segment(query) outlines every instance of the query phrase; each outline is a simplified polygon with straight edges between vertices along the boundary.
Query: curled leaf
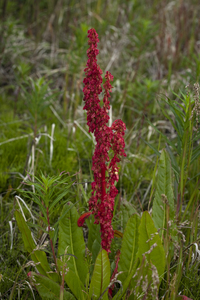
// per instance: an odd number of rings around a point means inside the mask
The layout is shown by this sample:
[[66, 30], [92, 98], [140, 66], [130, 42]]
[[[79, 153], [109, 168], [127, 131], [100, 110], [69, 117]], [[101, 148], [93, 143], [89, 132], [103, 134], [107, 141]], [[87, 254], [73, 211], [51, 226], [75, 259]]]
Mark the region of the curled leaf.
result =
[[81, 227], [83, 226], [85, 221], [92, 213], [93, 212], [87, 212], [83, 214], [79, 217], [79, 218], [77, 222], [77, 224], [80, 228]]

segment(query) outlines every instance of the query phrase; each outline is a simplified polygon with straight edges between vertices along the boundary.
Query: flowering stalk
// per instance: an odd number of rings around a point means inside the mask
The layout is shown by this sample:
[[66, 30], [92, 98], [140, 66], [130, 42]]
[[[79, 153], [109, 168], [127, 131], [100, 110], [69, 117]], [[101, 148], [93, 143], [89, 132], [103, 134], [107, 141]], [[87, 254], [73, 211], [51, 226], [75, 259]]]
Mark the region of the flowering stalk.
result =
[[[121, 156], [127, 156], [124, 152], [125, 143], [123, 138], [126, 127], [124, 123], [120, 120], [116, 120], [110, 128], [107, 124], [109, 119], [108, 112], [110, 108], [109, 103], [109, 99], [112, 86], [110, 82], [114, 79], [110, 72], [106, 72], [105, 77], [106, 81], [103, 85], [104, 90], [103, 107], [100, 106], [99, 94], [102, 92], [102, 79], [101, 74], [103, 73], [97, 63], [97, 56], [99, 52], [97, 48], [97, 43], [99, 42], [98, 35], [94, 29], [90, 29], [88, 32], [88, 43], [90, 47], [87, 51], [88, 60], [87, 62], [87, 66], [84, 71], [86, 76], [83, 81], [84, 85], [85, 85], [83, 89], [85, 105], [83, 109], [87, 110], [87, 124], [89, 127], [89, 131], [94, 134], [96, 141], [95, 151], [92, 160], [92, 168], [94, 175], [94, 182], [92, 182], [92, 195], [89, 201], [89, 209], [94, 215], [96, 224], [100, 223], [101, 231], [101, 247], [110, 253], [111, 242], [114, 236], [113, 228], [111, 224], [113, 215], [114, 204], [114, 200], [118, 192], [115, 186], [115, 181], [118, 181], [118, 172], [119, 168], [117, 164], [120, 160]], [[109, 149], [112, 149], [113, 155], [112, 159], [110, 159]]]

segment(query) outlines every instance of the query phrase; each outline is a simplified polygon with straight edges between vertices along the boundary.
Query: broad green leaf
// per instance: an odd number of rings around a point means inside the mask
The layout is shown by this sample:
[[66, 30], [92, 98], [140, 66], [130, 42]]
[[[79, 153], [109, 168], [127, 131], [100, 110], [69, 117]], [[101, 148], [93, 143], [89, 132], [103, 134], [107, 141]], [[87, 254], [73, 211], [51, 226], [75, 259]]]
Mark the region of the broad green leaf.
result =
[[128, 275], [131, 273], [136, 260], [136, 256], [138, 249], [138, 230], [140, 222], [140, 218], [135, 214], [129, 218], [123, 236], [120, 258], [118, 265], [118, 272], [124, 272], [118, 276], [118, 278], [122, 283], [123, 284]]
[[85, 288], [83, 284], [80, 280], [79, 278], [73, 271], [69, 270], [65, 276], [64, 278], [68, 286], [74, 295], [78, 300], [82, 300], [87, 299], [86, 296]]
[[37, 250], [32, 253], [31, 252], [31, 257], [34, 262], [36, 263], [40, 262], [40, 264], [36, 266], [36, 267], [40, 274], [46, 275], [47, 276], [51, 278], [56, 277], [57, 282], [58, 280], [58, 276], [57, 274], [47, 273], [52, 271], [49, 266], [46, 255], [45, 251]]
[[[60, 222], [64, 217], [65, 219], [65, 217], [67, 213], [71, 208], [71, 206], [69, 206], [68, 209], [67, 208], [63, 214], [62, 212], [62, 215], [58, 218], [57, 222], [53, 224], [53, 226], [55, 229], [57, 225], [58, 226]], [[62, 201], [63, 205], [69, 202], [70, 201], [63, 201], [63, 203]], [[75, 202], [72, 206], [75, 206], [78, 202], [79, 201]]]
[[[92, 215], [91, 214], [90, 219], [89, 221], [87, 218], [86, 223], [88, 227], [88, 245], [87, 245], [89, 250], [92, 252], [93, 252], [92, 249], [94, 243], [96, 239], [101, 243], [101, 239], [100, 234], [101, 236], [100, 229], [100, 224], [94, 224], [94, 216]], [[98, 251], [98, 252], [96, 256], [95, 257], [95, 258], [94, 263], [95, 261], [97, 256], [100, 250], [99, 248]]]
[[160, 278], [162, 277], [165, 269], [165, 252], [159, 235], [157, 230], [151, 217], [147, 211], [145, 211], [142, 216], [141, 221], [139, 227], [139, 233], [138, 250], [138, 254], [137, 254], [140, 259], [140, 261], [142, 261], [144, 254], [149, 264], [149, 266], [147, 272], [148, 276], [150, 274], [151, 276], [151, 264], [152, 264], [157, 268], [158, 274]]
[[93, 299], [99, 299], [99, 298], [103, 293], [102, 300], [107, 300], [108, 298], [108, 289], [107, 289], [110, 282], [110, 262], [106, 250], [102, 249], [99, 253], [96, 260], [92, 277], [90, 285], [89, 294], [92, 300]]
[[57, 259], [57, 263], [59, 270], [60, 273], [65, 272], [65, 274], [64, 279], [71, 291], [77, 299], [84, 300], [85, 298], [86, 293], [85, 288], [83, 284], [80, 279], [73, 271], [69, 270], [68, 265], [70, 264], [68, 264], [71, 257], [72, 256], [67, 253], [65, 255], [60, 258], [62, 259]]
[[[97, 233], [96, 235], [96, 239], [95, 239], [93, 244], [92, 247], [92, 260], [94, 264], [101, 248], [101, 237], [100, 230], [95, 232]], [[99, 227], [98, 225], [97, 227]]]
[[86, 262], [85, 255], [85, 245], [82, 228], [78, 227], [77, 222], [79, 217], [76, 209], [69, 201], [64, 207], [62, 213], [63, 215], [67, 211], [64, 219], [63, 217], [59, 224], [59, 241], [58, 250], [59, 256], [64, 254], [67, 247], [68, 247], [67, 252], [68, 254], [72, 254], [68, 263], [69, 270], [74, 272], [76, 275], [82, 282], [84, 284], [87, 277], [88, 271], [88, 266]]
[[92, 254], [92, 263], [90, 267], [90, 273], [92, 274], [94, 267], [95, 262], [98, 255], [100, 251], [101, 247], [101, 239], [100, 224], [94, 224], [95, 218], [94, 220], [94, 215], [91, 215], [89, 219], [86, 219], [86, 223], [88, 227], [88, 242], [87, 246], [90, 251]]
[[169, 203], [170, 211], [170, 220], [174, 220], [174, 199], [172, 186], [171, 179], [171, 169], [170, 160], [166, 152], [166, 150], [162, 150], [162, 152], [160, 158], [157, 177], [157, 185], [155, 195], [153, 202], [152, 213], [152, 217], [155, 225], [157, 229], [161, 228], [161, 235], [162, 237], [162, 232], [165, 227], [166, 223], [166, 218], [165, 214], [166, 210], [165, 208], [166, 204], [162, 202], [162, 193], [166, 196]]
[[16, 210], [15, 215], [17, 223], [22, 234], [22, 236], [25, 248], [31, 255], [32, 260], [36, 263], [41, 263], [36, 266], [36, 267], [39, 273], [40, 272], [42, 274], [47, 276], [50, 277], [50, 276], [51, 275], [46, 273], [51, 271], [51, 270], [49, 266], [45, 252], [40, 250], [33, 250], [36, 249], [36, 246], [31, 235], [31, 232], [26, 223], [23, 217], [20, 212]]
[[[60, 298], [60, 288], [59, 284], [48, 278], [39, 274], [34, 273], [36, 272], [31, 272], [31, 279], [35, 279], [35, 281], [33, 281], [33, 285], [36, 285], [36, 287], [42, 299], [49, 300], [59, 300]], [[63, 300], [75, 300], [74, 296], [70, 293], [65, 290], [64, 291], [63, 296]]]

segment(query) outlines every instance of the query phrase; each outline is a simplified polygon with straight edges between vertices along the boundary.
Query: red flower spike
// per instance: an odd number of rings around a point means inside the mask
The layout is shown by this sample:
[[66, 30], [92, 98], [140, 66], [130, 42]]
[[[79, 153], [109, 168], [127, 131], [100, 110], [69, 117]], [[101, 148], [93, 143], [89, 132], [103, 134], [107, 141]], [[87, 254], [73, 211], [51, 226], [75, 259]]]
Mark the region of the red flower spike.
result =
[[80, 228], [81, 227], [83, 226], [85, 221], [92, 213], [93, 212], [87, 212], [83, 214], [79, 217], [79, 218], [77, 222], [77, 224]]
[[[89, 42], [88, 40], [89, 49], [87, 51], [88, 60], [85, 70], [85, 77], [83, 81], [84, 85], [83, 91], [85, 104], [83, 109], [87, 110], [87, 124], [89, 127], [89, 132], [93, 132], [96, 140], [96, 145], [93, 157], [92, 158], [92, 170], [94, 174], [94, 181], [91, 185], [92, 189], [92, 195], [89, 201], [89, 209], [94, 216], [96, 224], [100, 223], [101, 231], [101, 242], [102, 248], [109, 252], [114, 233], [112, 226], [112, 222], [114, 206], [114, 200], [118, 192], [115, 186], [115, 182], [119, 180], [118, 173], [119, 168], [117, 164], [120, 160], [121, 156], [127, 156], [124, 152], [125, 143], [123, 138], [126, 127], [124, 123], [120, 120], [116, 120], [110, 128], [107, 124], [109, 120], [108, 112], [110, 108], [109, 102], [110, 94], [112, 90], [112, 85], [109, 83], [114, 79], [111, 73], [107, 71], [105, 75], [106, 82], [103, 85], [104, 90], [103, 107], [100, 106], [100, 102], [99, 95], [102, 91], [102, 71], [97, 63], [97, 56], [100, 52], [97, 48], [97, 43], [99, 42], [98, 35], [93, 28], [88, 31]], [[109, 150], [113, 149], [113, 157], [109, 158]]]

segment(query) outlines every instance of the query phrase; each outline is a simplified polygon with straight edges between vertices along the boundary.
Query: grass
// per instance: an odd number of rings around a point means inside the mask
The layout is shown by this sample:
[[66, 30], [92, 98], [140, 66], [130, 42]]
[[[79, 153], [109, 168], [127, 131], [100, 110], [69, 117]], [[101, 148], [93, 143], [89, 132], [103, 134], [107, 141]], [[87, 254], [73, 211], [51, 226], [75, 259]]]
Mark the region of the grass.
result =
[[[194, 299], [199, 299], [199, 258], [198, 249], [196, 260], [191, 261], [196, 249], [193, 243], [199, 244], [199, 177], [200, 171], [199, 150], [199, 126], [194, 119], [185, 127], [187, 117], [191, 116], [195, 95], [193, 84], [199, 82], [200, 68], [199, 35], [198, 17], [200, 8], [197, 1], [160, 1], [156, 0], [138, 1], [107, 1], [103, 0], [82, 2], [61, 0], [55, 1], [19, 1], [3, 0], [0, 6], [1, 23], [0, 34], [0, 59], [1, 63], [0, 78], [0, 186], [1, 221], [0, 226], [0, 256], [1, 266], [0, 295], [1, 299], [32, 299], [32, 291], [27, 282], [27, 274], [31, 267], [26, 269], [22, 267], [29, 259], [23, 245], [22, 237], [16, 223], [13, 219], [17, 204], [15, 198], [17, 190], [28, 173], [38, 176], [41, 172], [52, 177], [64, 171], [75, 174], [76, 184], [71, 188], [74, 194], [72, 198], [80, 213], [87, 210], [85, 198], [89, 196], [92, 179], [91, 160], [94, 147], [93, 137], [88, 132], [85, 114], [83, 110], [82, 91], [87, 47], [87, 30], [94, 26], [100, 38], [98, 62], [104, 72], [108, 69], [114, 75], [113, 90], [111, 99], [112, 111], [112, 119], [120, 118], [126, 123], [127, 129], [125, 138], [127, 158], [121, 165], [119, 181], [117, 185], [119, 192], [116, 201], [113, 224], [116, 229], [123, 231], [130, 215], [136, 211], [140, 214], [147, 209], [151, 211], [156, 187], [157, 165], [160, 151], [165, 147], [169, 154], [173, 171], [173, 188], [176, 208], [182, 215], [177, 213], [178, 227], [187, 240], [177, 250], [177, 257], [172, 257], [168, 264], [169, 270], [169, 283], [166, 276], [160, 286], [159, 299], [170, 299], [181, 294]], [[115, 238], [112, 245], [114, 254], [120, 246], [121, 241]], [[191, 104], [187, 106], [187, 84], [191, 84], [189, 89]], [[176, 267], [182, 258], [183, 265], [181, 270]], [[58, 206], [52, 220], [60, 214]], [[34, 291], [36, 299], [40, 299], [38, 294]], [[193, 150], [194, 157], [189, 157]], [[14, 244], [11, 248], [11, 238]], [[86, 196], [82, 193], [85, 188]]]

